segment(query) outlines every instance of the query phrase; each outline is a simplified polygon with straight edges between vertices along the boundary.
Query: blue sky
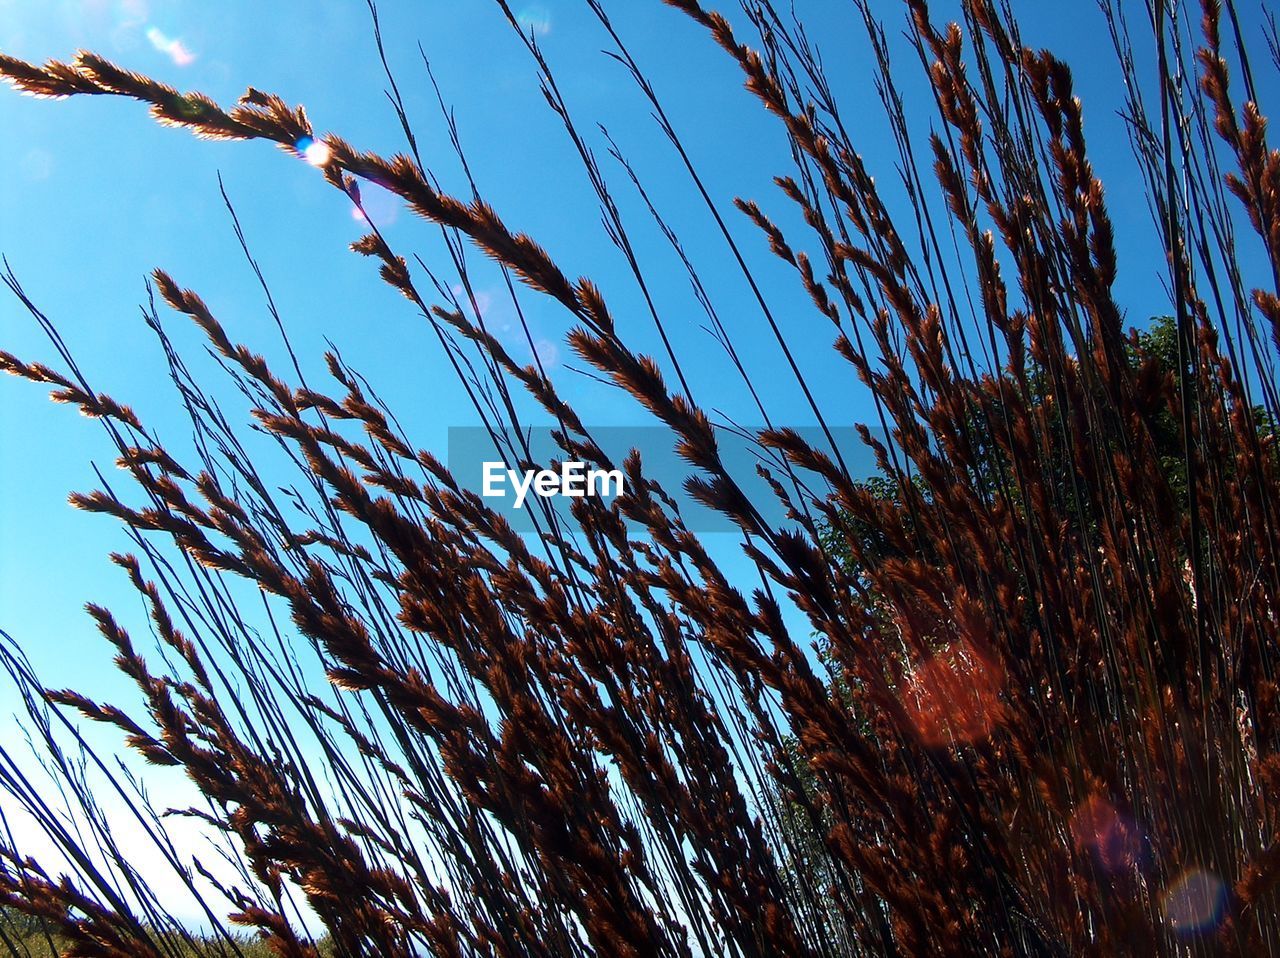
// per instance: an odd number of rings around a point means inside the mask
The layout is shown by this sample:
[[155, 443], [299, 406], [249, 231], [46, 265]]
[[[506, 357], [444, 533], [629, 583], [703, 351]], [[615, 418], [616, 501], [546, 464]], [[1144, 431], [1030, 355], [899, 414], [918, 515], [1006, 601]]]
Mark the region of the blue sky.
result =
[[[158, 265], [203, 295], [234, 337], [281, 363], [283, 355], [260, 292], [233, 236], [216, 181], [222, 175], [308, 374], [319, 379], [326, 338], [382, 389], [418, 444], [440, 452], [449, 426], [476, 422], [426, 325], [346, 247], [363, 232], [348, 203], [307, 164], [262, 144], [210, 143], [155, 125], [137, 104], [97, 97], [51, 104], [3, 91], [0, 100], [0, 247], [30, 294], [55, 319], [94, 385], [135, 406], [160, 435], [180, 445], [188, 431], [172, 414], [160, 351], [138, 314], [147, 273]], [[251, 85], [306, 105], [318, 130], [334, 130], [362, 147], [389, 154], [404, 146], [375, 58], [369, 16], [362, 0], [198, 3], [181, 0], [0, 0], [0, 51], [28, 59], [65, 58], [84, 47], [184, 89], [200, 89], [226, 104]], [[429, 163], [448, 189], [466, 193], [417, 52], [421, 42], [457, 120], [480, 188], [511, 224], [537, 237], [572, 275], [590, 275], [603, 286], [629, 342], [656, 354], [657, 340], [620, 260], [603, 235], [595, 202], [567, 139], [538, 92], [535, 66], [489, 0], [395, 2], [380, 4], [388, 50]], [[105, 556], [128, 543], [112, 520], [75, 513], [65, 504], [68, 491], [95, 486], [91, 462], [109, 471], [112, 458], [96, 426], [48, 403], [40, 389], [5, 378], [0, 383], [0, 623], [26, 645], [51, 684], [111, 689], [108, 657], [80, 609], [86, 599], [137, 607]], [[729, 206], [739, 194], [777, 211], [785, 206], [770, 179], [790, 162], [779, 126], [742, 89], [738, 72], [693, 23], [655, 0], [606, 4], [655, 86], [755, 267], [826, 408], [842, 426], [870, 418], [866, 396], [829, 350], [831, 334], [805, 307], [787, 268], [769, 258], [754, 231]], [[608, 40], [580, 0], [547, 0], [515, 7], [537, 35], [585, 132], [606, 123], [685, 242], [780, 422], [811, 422], [741, 278], [729, 264], [708, 217], [623, 69], [600, 52]], [[1166, 309], [1146, 208], [1115, 114], [1118, 72], [1093, 3], [1019, 3], [1028, 40], [1051, 46], [1074, 65], [1122, 244], [1120, 295], [1135, 323]], [[707, 334], [683, 274], [648, 222], [618, 168], [605, 162], [631, 221], [679, 354], [696, 358], [695, 390], [705, 404], [754, 421], [723, 356]], [[874, 91], [861, 25], [847, 0], [816, 0], [806, 6], [870, 168], [892, 178], [895, 159]], [[646, 424], [645, 415], [622, 395], [561, 369], [557, 377], [595, 425]], [[395, 246], [439, 263], [435, 230], [366, 189], [370, 210]], [[1, 298], [0, 344], [26, 359], [52, 359], [52, 351], [14, 300]], [[530, 294], [522, 296], [544, 361], [567, 361], [565, 314]], [[928, 108], [919, 65], [899, 44], [900, 82], [910, 102]], [[491, 320], [501, 329], [512, 319], [490, 270]], [[902, 4], [878, 3], [895, 43], [902, 30]], [[200, 341], [174, 317], [169, 326], [192, 354]], [[515, 355], [528, 358], [513, 330], [507, 330]]]

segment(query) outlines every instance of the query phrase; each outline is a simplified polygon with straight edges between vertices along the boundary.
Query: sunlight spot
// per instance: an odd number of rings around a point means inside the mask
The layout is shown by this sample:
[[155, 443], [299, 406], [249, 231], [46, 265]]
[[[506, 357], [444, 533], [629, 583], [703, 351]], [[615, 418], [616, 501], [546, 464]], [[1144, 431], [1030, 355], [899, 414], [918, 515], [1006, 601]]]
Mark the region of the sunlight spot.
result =
[[538, 4], [526, 6], [517, 16], [517, 22], [523, 30], [536, 36], [545, 36], [551, 33], [552, 25], [551, 16], [547, 8]]
[[146, 30], [146, 38], [157, 51], [167, 54], [178, 67], [186, 67], [195, 62], [196, 56], [181, 40], [169, 37], [154, 25]]
[[323, 142], [308, 136], [304, 136], [295, 143], [295, 148], [309, 164], [318, 167], [322, 167], [328, 164], [332, 158], [332, 154], [328, 145]]
[[1165, 920], [1174, 931], [1180, 934], [1191, 934], [1215, 929], [1224, 917], [1227, 894], [1225, 883], [1214, 874], [1196, 869], [1185, 872], [1165, 893], [1162, 904]]

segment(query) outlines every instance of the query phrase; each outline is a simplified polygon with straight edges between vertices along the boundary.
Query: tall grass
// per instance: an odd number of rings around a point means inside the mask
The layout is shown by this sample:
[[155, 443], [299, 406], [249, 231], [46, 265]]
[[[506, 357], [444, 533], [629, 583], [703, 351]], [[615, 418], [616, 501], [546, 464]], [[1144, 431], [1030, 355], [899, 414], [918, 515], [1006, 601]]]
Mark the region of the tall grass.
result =
[[[181, 767], [208, 801], [190, 813], [227, 838], [240, 878], [228, 884], [188, 861], [141, 802], [128, 807], [208, 908], [214, 954], [241, 952], [222, 924], [252, 931], [283, 957], [318, 954], [303, 915], [314, 915], [337, 955], [883, 955], [1280, 954], [1280, 688], [1276, 681], [1280, 482], [1273, 432], [1280, 325], [1280, 162], [1256, 103], [1252, 63], [1233, 3], [1204, 2], [1194, 38], [1185, 6], [1156, 1], [1150, 11], [1103, 4], [1127, 81], [1124, 109], [1164, 250], [1178, 355], [1172, 369], [1127, 329], [1112, 289], [1122, 264], [1067, 63], [1023, 45], [1008, 4], [965, 0], [959, 23], [938, 24], [923, 0], [906, 0], [908, 32], [937, 100], [927, 157], [902, 106], [883, 28], [867, 0], [854, 0], [877, 55], [874, 80], [901, 147], [901, 179], [890, 196], [872, 175], [801, 25], [767, 2], [746, 4], [736, 24], [690, 0], [668, 0], [728, 55], [791, 141], [795, 166], [777, 177], [783, 200], [737, 202], [812, 301], [814, 324], [869, 392], [890, 442], [862, 430], [888, 486], [878, 490], [849, 473], [838, 452], [773, 426], [754, 433], [791, 520], [779, 526], [734, 473], [672, 347], [661, 361], [634, 352], [605, 295], [484, 202], [442, 192], [416, 150], [386, 158], [326, 134], [325, 181], [358, 204], [360, 182], [378, 183], [447, 235], [459, 284], [437, 283], [375, 230], [354, 246], [436, 331], [495, 437], [520, 435], [513, 390], [530, 394], [557, 424], [564, 457], [627, 471], [627, 494], [538, 515], [539, 537], [524, 537], [403, 433], [372, 387], [333, 353], [325, 390], [233, 343], [201, 296], [159, 271], [153, 285], [166, 307], [195, 321], [299, 479], [297, 498], [281, 495], [151, 315], [199, 442], [194, 459], [180, 463], [129, 407], [97, 392], [12, 272], [6, 282], [57, 345], [60, 369], [0, 353], [0, 365], [101, 422], [132, 485], [74, 496], [77, 507], [114, 516], [135, 534], [136, 554], [112, 557], [149, 606], [164, 665], [149, 661], [107, 608], [88, 607], [143, 704], [125, 711], [81, 691], [47, 691], [11, 650], [37, 738], [56, 748], [68, 708], [114, 728], [153, 765]], [[521, 365], [485, 324], [468, 279], [464, 241], [568, 313], [572, 350], [673, 432], [697, 498], [737, 523], [757, 579], [731, 581], [636, 455], [612, 464], [541, 364]], [[182, 932], [120, 846], [73, 759], [58, 768], [87, 824], [71, 831], [10, 760], [4, 783], [64, 850], [70, 872], [58, 878], [9, 841], [0, 870], [0, 903], [40, 919], [76, 955], [176, 956]], [[85, 54], [40, 66], [0, 57], [0, 73], [21, 91], [43, 96], [118, 95], [146, 103], [155, 119], [209, 138], [271, 141], [291, 153], [316, 135], [304, 111], [254, 88], [229, 109]], [[805, 381], [802, 342], [778, 321], [656, 95], [597, 0], [588, 0], [723, 228], [724, 254], [749, 274], [786, 375], [795, 377], [823, 430], [838, 424]], [[241, 615], [237, 579], [255, 584], [322, 662], [331, 686], [322, 690]], [[628, 228], [536, 42], [527, 44], [625, 252]], [[784, 622], [784, 601], [800, 609], [826, 652], [820, 662]], [[1156, 69], [1145, 75], [1130, 37], [1150, 29]]]

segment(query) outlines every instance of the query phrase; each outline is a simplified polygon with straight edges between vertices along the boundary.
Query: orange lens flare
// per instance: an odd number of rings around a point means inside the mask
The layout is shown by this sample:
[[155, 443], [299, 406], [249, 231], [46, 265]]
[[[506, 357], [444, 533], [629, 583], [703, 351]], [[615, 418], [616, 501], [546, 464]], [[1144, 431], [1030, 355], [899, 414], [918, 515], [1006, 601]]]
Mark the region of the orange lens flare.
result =
[[1005, 683], [1004, 670], [965, 642], [958, 642], [938, 652], [921, 664], [907, 677], [903, 702], [916, 733], [924, 744], [933, 747], [975, 743], [987, 739], [1002, 720], [1005, 709], [999, 695]]

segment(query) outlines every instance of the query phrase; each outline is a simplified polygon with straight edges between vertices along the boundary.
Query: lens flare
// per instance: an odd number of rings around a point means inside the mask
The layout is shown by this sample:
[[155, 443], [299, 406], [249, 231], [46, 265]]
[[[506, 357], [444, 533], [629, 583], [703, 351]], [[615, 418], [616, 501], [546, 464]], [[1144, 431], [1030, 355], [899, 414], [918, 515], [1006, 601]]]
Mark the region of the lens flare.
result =
[[400, 198], [386, 189], [371, 183], [367, 183], [359, 190], [360, 205], [353, 204], [351, 210], [352, 219], [360, 223], [366, 223], [385, 228], [395, 223], [399, 215], [401, 204]]
[[154, 25], [147, 29], [146, 34], [147, 39], [157, 51], [167, 54], [178, 67], [185, 67], [191, 65], [198, 57], [179, 39], [169, 37]]
[[905, 683], [903, 705], [921, 741], [931, 747], [976, 743], [987, 738], [1002, 721], [1004, 709], [999, 695], [1005, 682], [1000, 664], [990, 660], [967, 642], [957, 642], [933, 654], [911, 672]]
[[538, 4], [525, 7], [517, 16], [517, 22], [523, 30], [536, 36], [545, 36], [551, 33], [552, 25], [551, 15], [547, 8]]
[[1071, 835], [1076, 848], [1083, 853], [1091, 854], [1094, 860], [1103, 871], [1115, 874], [1142, 867], [1146, 862], [1146, 839], [1136, 822], [1116, 809], [1111, 803], [1095, 794], [1077, 808], [1070, 822]]
[[545, 367], [557, 365], [560, 357], [559, 349], [556, 343], [546, 338], [541, 338], [534, 341], [533, 348], [534, 357]]
[[332, 154], [328, 145], [323, 142], [308, 136], [304, 136], [295, 143], [295, 149], [310, 164], [316, 167], [322, 167], [328, 164], [332, 158]]
[[20, 168], [27, 178], [33, 181], [47, 180], [52, 174], [54, 167], [54, 157], [48, 152], [38, 148], [33, 148], [27, 152], [22, 161]]
[[1188, 935], [1214, 930], [1221, 922], [1226, 911], [1227, 889], [1225, 883], [1216, 875], [1202, 870], [1192, 869], [1183, 874], [1165, 893], [1162, 904], [1165, 921], [1177, 934]]

